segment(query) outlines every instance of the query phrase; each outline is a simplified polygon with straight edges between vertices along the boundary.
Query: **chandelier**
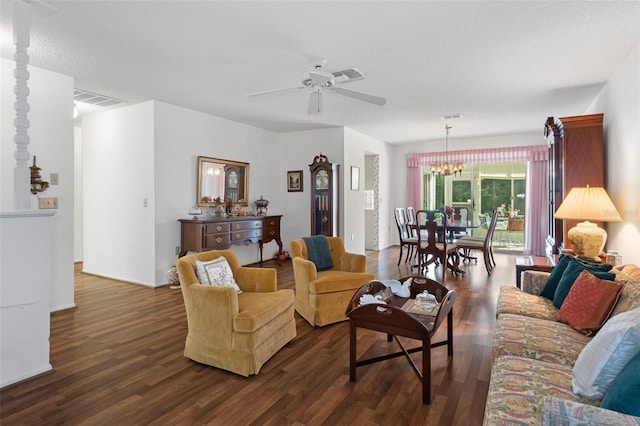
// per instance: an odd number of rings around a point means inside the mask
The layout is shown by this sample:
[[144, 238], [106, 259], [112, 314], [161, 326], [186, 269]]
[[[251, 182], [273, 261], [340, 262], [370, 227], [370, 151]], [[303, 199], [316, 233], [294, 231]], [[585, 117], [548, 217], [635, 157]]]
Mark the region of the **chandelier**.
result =
[[452, 174], [457, 176], [458, 172], [461, 176], [463, 168], [462, 162], [458, 162], [454, 164], [448, 162], [448, 141], [449, 131], [452, 127], [448, 125], [445, 125], [445, 130], [446, 134], [445, 139], [445, 151], [444, 162], [439, 165], [431, 165], [431, 171], [433, 175], [437, 174], [443, 176], [448, 176]]

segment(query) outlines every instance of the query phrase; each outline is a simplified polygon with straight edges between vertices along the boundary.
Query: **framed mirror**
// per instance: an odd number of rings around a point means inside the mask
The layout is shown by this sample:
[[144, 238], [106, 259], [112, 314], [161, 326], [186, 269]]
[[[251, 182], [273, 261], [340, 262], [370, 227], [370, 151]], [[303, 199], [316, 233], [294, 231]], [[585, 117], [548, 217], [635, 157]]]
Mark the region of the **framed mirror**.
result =
[[197, 205], [203, 207], [217, 206], [219, 204], [223, 204], [228, 201], [240, 206], [248, 206], [248, 185], [249, 163], [206, 157], [202, 156], [198, 156], [197, 179]]

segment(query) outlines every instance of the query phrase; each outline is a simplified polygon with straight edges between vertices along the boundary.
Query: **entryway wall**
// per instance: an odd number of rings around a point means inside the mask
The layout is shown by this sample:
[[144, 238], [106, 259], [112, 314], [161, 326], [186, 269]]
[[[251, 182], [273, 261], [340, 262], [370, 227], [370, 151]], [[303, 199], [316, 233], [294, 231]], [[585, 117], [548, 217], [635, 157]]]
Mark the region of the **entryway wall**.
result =
[[365, 250], [380, 250], [379, 239], [380, 214], [379, 203], [379, 155], [373, 155], [367, 154], [365, 156], [364, 187], [365, 191], [373, 191], [373, 209], [365, 208]]

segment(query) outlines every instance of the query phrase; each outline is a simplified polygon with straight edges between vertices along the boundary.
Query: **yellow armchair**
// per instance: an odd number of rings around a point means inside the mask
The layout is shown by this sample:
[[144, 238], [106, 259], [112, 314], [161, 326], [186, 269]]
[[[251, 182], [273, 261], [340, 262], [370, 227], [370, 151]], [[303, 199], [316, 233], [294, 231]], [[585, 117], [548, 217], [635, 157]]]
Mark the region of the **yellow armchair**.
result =
[[[277, 273], [275, 269], [243, 267], [234, 252], [229, 250], [213, 250], [182, 257], [176, 264], [187, 315], [188, 331], [185, 344], [184, 356], [201, 363], [224, 369], [243, 376], [257, 374], [264, 363], [297, 335], [294, 314], [294, 292], [289, 289], [277, 290]], [[238, 294], [234, 288], [199, 284], [196, 273], [196, 259], [205, 262], [215, 259], [221, 256], [225, 257], [242, 292]]]
[[343, 241], [338, 237], [327, 237], [333, 268], [325, 271], [318, 272], [314, 263], [309, 260], [306, 242], [302, 239], [292, 240], [291, 245], [295, 284], [295, 310], [313, 326], [322, 326], [349, 319], [345, 315], [346, 309], [352, 297], [362, 284], [375, 278], [374, 274], [366, 273], [366, 255], [345, 252]]

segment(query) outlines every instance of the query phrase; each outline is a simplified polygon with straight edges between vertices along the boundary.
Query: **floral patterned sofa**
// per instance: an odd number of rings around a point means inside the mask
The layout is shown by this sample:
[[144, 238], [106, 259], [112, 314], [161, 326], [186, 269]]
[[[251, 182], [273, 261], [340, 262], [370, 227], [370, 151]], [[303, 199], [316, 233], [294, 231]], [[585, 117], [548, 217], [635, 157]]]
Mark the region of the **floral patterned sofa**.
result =
[[[559, 320], [559, 313], [564, 306], [556, 307], [553, 300], [540, 296], [548, 282], [550, 273], [527, 271], [523, 272], [522, 289], [506, 285], [501, 287], [496, 308], [497, 318], [492, 347], [493, 363], [484, 419], [484, 425], [599, 424], [640, 425], [640, 418], [636, 412], [632, 415], [599, 407], [604, 400], [609, 397], [605, 392], [604, 397], [585, 396], [574, 393], [574, 381], [580, 381], [581, 376], [597, 373], [603, 375], [607, 365], [615, 365], [615, 361], [623, 364], [619, 369], [631, 370], [631, 361], [610, 360], [620, 354], [634, 359], [637, 367], [640, 361], [640, 267], [633, 265], [622, 265], [610, 269], [619, 290], [608, 311], [602, 328], [591, 333], [592, 337]], [[593, 354], [599, 354], [597, 345], [613, 347], [606, 339], [613, 334], [604, 328], [622, 329], [623, 337], [618, 340], [626, 346], [623, 350], [611, 349], [610, 359], [593, 361]], [[622, 398], [630, 400], [636, 409], [640, 408], [640, 398], [636, 394]], [[632, 372], [633, 390], [640, 391], [637, 372]], [[600, 364], [602, 370], [594, 369], [588, 361]], [[583, 360], [578, 360], [584, 348]], [[615, 390], [626, 389], [619, 385]], [[590, 349], [585, 349], [591, 341]], [[611, 385], [611, 395], [615, 391]]]

